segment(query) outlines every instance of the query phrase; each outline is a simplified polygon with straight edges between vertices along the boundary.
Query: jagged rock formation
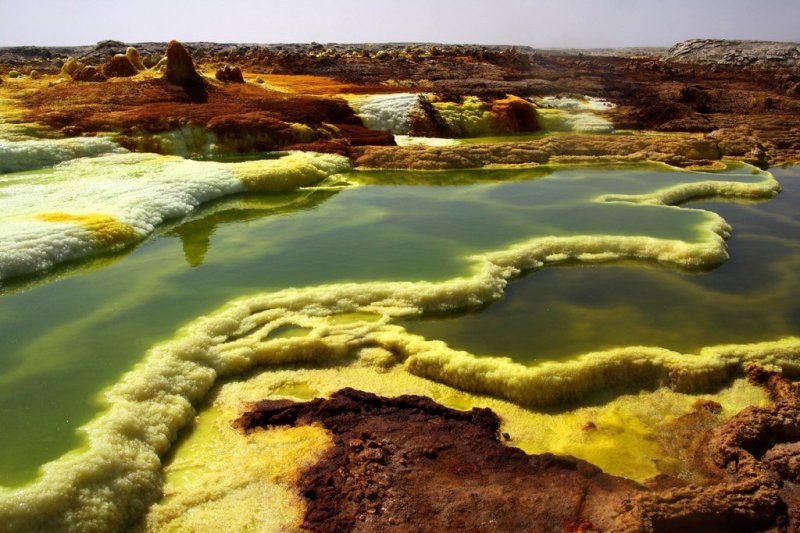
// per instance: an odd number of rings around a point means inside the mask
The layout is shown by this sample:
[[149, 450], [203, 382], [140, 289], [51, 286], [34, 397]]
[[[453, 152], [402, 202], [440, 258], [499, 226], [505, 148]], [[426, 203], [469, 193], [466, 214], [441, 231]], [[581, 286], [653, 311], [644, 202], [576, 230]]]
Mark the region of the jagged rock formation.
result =
[[668, 50], [663, 59], [669, 61], [696, 63], [711, 63], [738, 66], [769, 66], [792, 67], [800, 65], [800, 44], [780, 42], [703, 39], [692, 39], [677, 44]]

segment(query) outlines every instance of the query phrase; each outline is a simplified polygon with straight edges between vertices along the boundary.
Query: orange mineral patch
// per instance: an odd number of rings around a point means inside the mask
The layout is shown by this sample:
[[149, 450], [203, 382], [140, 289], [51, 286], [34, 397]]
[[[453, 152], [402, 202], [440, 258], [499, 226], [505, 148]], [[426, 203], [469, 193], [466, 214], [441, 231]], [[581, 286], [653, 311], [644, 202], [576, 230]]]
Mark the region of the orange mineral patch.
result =
[[509, 95], [505, 98], [501, 99], [496, 99], [489, 104], [494, 120], [494, 128], [497, 133], [513, 133], [539, 131], [540, 127], [537, 118], [535, 107], [528, 101], [513, 95]]
[[308, 95], [331, 96], [341, 94], [378, 94], [404, 92], [409, 92], [409, 87], [398, 87], [376, 84], [360, 85], [343, 82], [326, 76], [306, 75], [263, 74], [258, 76], [262, 78], [267, 85], [289, 92]]
[[97, 214], [89, 214], [79, 215], [60, 212], [53, 212], [38, 214], [35, 218], [49, 222], [67, 222], [82, 226], [92, 232], [95, 240], [104, 247], [109, 247], [120, 244], [125, 244], [137, 238], [136, 234], [132, 226], [120, 221], [111, 215]]

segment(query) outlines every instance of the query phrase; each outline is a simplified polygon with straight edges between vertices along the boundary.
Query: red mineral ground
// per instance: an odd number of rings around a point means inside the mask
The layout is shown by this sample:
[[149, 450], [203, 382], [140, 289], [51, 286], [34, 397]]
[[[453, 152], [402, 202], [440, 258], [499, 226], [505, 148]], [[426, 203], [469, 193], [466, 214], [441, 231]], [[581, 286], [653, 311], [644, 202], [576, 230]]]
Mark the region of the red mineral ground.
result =
[[772, 406], [747, 408], [720, 426], [703, 422], [704, 415], [719, 409], [713, 402], [696, 404], [694, 412], [673, 423], [676, 433], [698, 432], [692, 440], [697, 443], [687, 464], [695, 473], [695, 484], [662, 475], [644, 485], [606, 474], [586, 461], [549, 454], [529, 455], [504, 443], [500, 431], [500, 420], [490, 409], [452, 410], [421, 396], [385, 397], [345, 388], [327, 398], [301, 403], [284, 400], [266, 400], [250, 405], [234, 425], [247, 433], [272, 426], [322, 424], [332, 435], [334, 444], [315, 465], [300, 474], [296, 488], [307, 503], [303, 528], [323, 532], [366, 531], [610, 531], [641, 532], [696, 531], [796, 531], [800, 524], [796, 484], [800, 470], [800, 389], [781, 374], [750, 366], [747, 379], [769, 390]]

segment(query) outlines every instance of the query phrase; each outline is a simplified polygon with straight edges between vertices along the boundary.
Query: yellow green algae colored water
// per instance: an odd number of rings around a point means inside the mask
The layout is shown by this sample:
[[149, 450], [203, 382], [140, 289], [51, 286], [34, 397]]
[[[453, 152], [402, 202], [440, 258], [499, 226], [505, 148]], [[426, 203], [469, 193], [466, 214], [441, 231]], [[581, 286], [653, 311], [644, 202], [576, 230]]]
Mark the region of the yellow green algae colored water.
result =
[[[503, 299], [477, 312], [457, 313], [404, 322], [404, 326], [414, 333], [443, 340], [454, 347], [478, 354], [502, 354], [524, 361], [552, 357], [556, 358], [615, 347], [648, 344], [691, 353], [709, 344], [749, 342], [755, 338], [776, 338], [797, 334], [800, 329], [800, 219], [797, 208], [800, 198], [800, 173], [797, 168], [780, 168], [771, 170], [781, 182], [783, 193], [767, 203], [752, 203], [717, 200], [692, 202], [688, 207], [718, 212], [735, 230], [727, 244], [731, 258], [712, 272], [692, 274], [639, 263], [633, 269], [631, 264], [565, 265], [558, 269], [546, 269], [510, 284]], [[519, 334], [531, 328], [537, 331], [535, 335]]]
[[[362, 186], [266, 195], [241, 195], [219, 201], [170, 224], [131, 250], [70, 263], [34, 277], [5, 280], [0, 299], [2, 456], [0, 478], [6, 486], [23, 485], [0, 493], [0, 522], [8, 524], [120, 524], [139, 516], [160, 491], [159, 460], [219, 376], [232, 379], [260, 364], [358, 364], [399, 374], [462, 399], [442, 402], [467, 408], [477, 397], [458, 392], [489, 393], [520, 405], [551, 405], [598, 391], [604, 383], [532, 393], [531, 383], [552, 383], [551, 373], [591, 378], [594, 367], [618, 364], [620, 373], [608, 384], [649, 383], [665, 371], [688, 366], [679, 389], [725, 384], [730, 369], [751, 358], [795, 370], [798, 284], [792, 266], [798, 254], [797, 219], [791, 209], [770, 209], [778, 201], [797, 202], [797, 170], [775, 170], [786, 181], [784, 195], [766, 204], [702, 204], [706, 208], [668, 206], [659, 203], [715, 194], [767, 198], [778, 189], [770, 175], [744, 166], [716, 173], [680, 172], [661, 166], [492, 170], [460, 172], [355, 172], [342, 179]], [[486, 327], [478, 354], [512, 356], [514, 360], [480, 360], [434, 341], [451, 335], [454, 348], [469, 340], [458, 334], [460, 321], [482, 314], [448, 318], [437, 336], [415, 337], [393, 323], [399, 318], [445, 316], [457, 310], [522, 306], [535, 314], [556, 305], [571, 288], [573, 271], [586, 275], [585, 297], [564, 311], [556, 328], [552, 322], [522, 321], [511, 311], [507, 328]], [[606, 352], [575, 360], [574, 355], [630, 342], [616, 340], [634, 313], [645, 315], [671, 305], [670, 319], [698, 344], [675, 344], [637, 324], [647, 368], [638, 368], [628, 352]], [[700, 279], [715, 280], [718, 273], [725, 277], [693, 292], [701, 299], [714, 288], [735, 304], [757, 291], [761, 298], [742, 312], [759, 319], [728, 332], [711, 322], [678, 320], [698, 307], [724, 325], [724, 309], [672, 294]], [[748, 269], [728, 264], [723, 239], [732, 228], [713, 211], [738, 212], [751, 221], [752, 242], [770, 242]], [[616, 313], [624, 304], [605, 305], [603, 290], [620, 290], [631, 275], [656, 296], [627, 303], [638, 311]], [[520, 432], [519, 445], [530, 451], [543, 451], [551, 441]], [[541, 275], [560, 288], [539, 294], [522, 292]], [[759, 401], [757, 392], [731, 393], [730, 408]], [[240, 296], [245, 298], [175, 334], [176, 329]], [[575, 268], [569, 265], [622, 260], [626, 267]], [[323, 390], [297, 379], [284, 394]], [[586, 445], [582, 454], [603, 463], [601, 448]], [[776, 341], [745, 347], [699, 348], [719, 344]], [[29, 174], [0, 176], [4, 183], [30, 179]], [[413, 332], [435, 323], [402, 321]], [[680, 352], [658, 351], [660, 346], [698, 355], [692, 363]], [[39, 466], [74, 448], [79, 450], [38, 470]], [[508, 348], [510, 335], [530, 349]], [[581, 329], [597, 331], [589, 342], [582, 340]], [[519, 280], [520, 273], [559, 264]], [[387, 395], [398, 387], [374, 386]], [[691, 402], [676, 402], [675, 414]]]

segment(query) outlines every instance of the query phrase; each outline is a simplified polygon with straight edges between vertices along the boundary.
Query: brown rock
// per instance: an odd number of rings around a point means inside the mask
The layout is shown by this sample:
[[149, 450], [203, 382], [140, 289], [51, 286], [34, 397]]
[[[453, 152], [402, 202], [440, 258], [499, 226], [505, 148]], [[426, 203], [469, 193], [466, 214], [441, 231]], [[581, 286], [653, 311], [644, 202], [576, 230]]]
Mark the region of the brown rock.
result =
[[321, 423], [332, 433], [335, 445], [318, 464], [300, 475], [300, 488], [308, 506], [303, 527], [316, 532], [373, 531], [529, 531], [546, 532], [612, 530], [614, 513], [622, 511], [623, 496], [645, 489], [630, 481], [604, 474], [598, 468], [578, 459], [549, 455], [529, 456], [520, 450], [500, 443], [499, 418], [488, 409], [474, 409], [466, 412], [451, 410], [419, 395], [384, 398], [346, 388], [326, 400], [318, 399], [302, 404], [283, 400], [258, 402], [235, 423], [247, 432], [262, 426]]
[[396, 146], [396, 142], [393, 135], [389, 132], [384, 131], [372, 130], [356, 125], [344, 124], [336, 125], [342, 137], [348, 140], [352, 146]]
[[331, 139], [329, 140], [308, 142], [306, 143], [299, 143], [288, 146], [284, 149], [292, 150], [310, 151], [324, 153], [331, 153], [341, 155], [350, 158], [352, 146], [347, 139]]
[[334, 443], [317, 464], [300, 474], [297, 487], [307, 503], [303, 528], [318, 532], [371, 531], [554, 531], [670, 532], [674, 531], [799, 531], [800, 523], [800, 423], [800, 388], [778, 373], [752, 367], [746, 370], [750, 381], [767, 389], [773, 402], [769, 407], [749, 407], [720, 426], [715, 421], [720, 406], [712, 402], [700, 402], [674, 428], [687, 430], [676, 440], [690, 442], [685, 466], [698, 471], [693, 484], [663, 474], [646, 486], [605, 474], [585, 461], [548, 454], [530, 456], [499, 441], [500, 419], [489, 409], [454, 411], [418, 395], [386, 398], [346, 388], [328, 398], [299, 403], [283, 400], [259, 402], [250, 406], [233, 425], [248, 433], [262, 427], [321, 423], [332, 435]]
[[69, 57], [64, 63], [62, 67], [62, 72], [74, 78], [76, 72], [81, 68], [81, 64], [73, 57]]
[[128, 77], [136, 75], [139, 71], [137, 69], [126, 55], [118, 54], [112, 57], [103, 67], [103, 73], [108, 77]]
[[428, 98], [423, 95], [419, 95], [419, 110], [411, 114], [410, 121], [410, 134], [418, 136], [437, 137], [446, 137], [450, 135], [449, 128], [447, 124], [442, 118]]
[[225, 83], [245, 83], [240, 67], [232, 67], [229, 65], [227, 65], [223, 68], [217, 70], [215, 76], [218, 81]]
[[626, 511], [617, 518], [621, 529], [635, 531], [799, 531], [800, 499], [795, 485], [800, 471], [800, 389], [779, 373], [752, 366], [745, 371], [750, 381], [767, 389], [774, 404], [768, 407], [748, 407], [721, 426], [711, 431], [705, 445], [698, 451], [695, 459], [699, 470], [717, 468], [716, 475], [709, 471], [709, 476], [723, 481], [705, 486], [694, 485], [639, 494], [631, 498]]
[[93, 66], [81, 66], [74, 72], [73, 77], [74, 81], [91, 82], [102, 82], [107, 81], [106, 76], [96, 68]]
[[509, 164], [546, 163], [557, 157], [559, 162], [574, 162], [591, 161], [596, 163], [601, 158], [608, 160], [642, 160], [660, 161], [679, 166], [685, 166], [701, 160], [718, 160], [723, 156], [718, 142], [712, 138], [707, 138], [694, 134], [675, 133], [670, 135], [656, 134], [644, 134], [635, 136], [622, 136], [602, 134], [576, 134], [561, 136], [547, 136], [522, 142], [487, 144], [466, 144], [433, 148], [414, 146], [396, 147], [372, 146], [357, 146], [353, 153], [355, 165], [360, 167], [377, 168], [402, 168], [424, 170], [470, 168], [478, 168], [491, 164]]
[[175, 40], [169, 42], [166, 55], [167, 59], [167, 63], [165, 73], [165, 79], [170, 82], [181, 87], [191, 95], [202, 98], [206, 96], [205, 82], [195, 69], [193, 62], [191, 57], [182, 44]]
[[535, 109], [531, 103], [523, 99], [514, 96], [510, 96], [503, 99], [494, 100], [488, 106], [492, 113], [493, 117], [493, 131], [499, 134], [508, 134], [538, 131], [540, 128]]

